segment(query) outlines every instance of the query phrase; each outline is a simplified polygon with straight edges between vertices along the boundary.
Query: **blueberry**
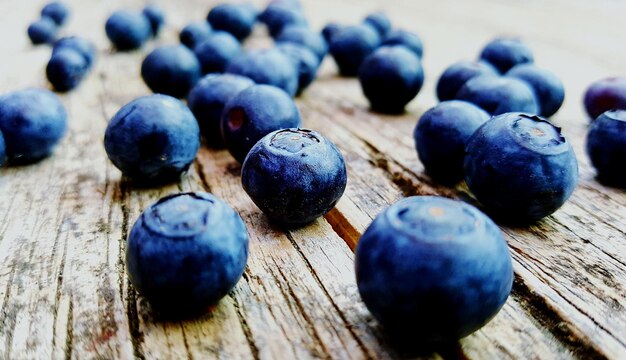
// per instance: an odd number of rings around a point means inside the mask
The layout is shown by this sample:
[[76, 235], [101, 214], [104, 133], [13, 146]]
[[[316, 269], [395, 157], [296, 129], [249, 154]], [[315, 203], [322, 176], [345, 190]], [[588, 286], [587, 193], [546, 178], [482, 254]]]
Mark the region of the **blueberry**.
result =
[[319, 68], [319, 59], [309, 48], [293, 43], [286, 42], [277, 44], [277, 49], [284, 53], [294, 64], [298, 71], [298, 87], [295, 95], [298, 96], [312, 83], [316, 76]]
[[342, 29], [343, 27], [342, 25], [335, 23], [327, 23], [329, 24], [325, 25], [321, 32], [322, 35], [329, 45], [334, 35]]
[[200, 63], [203, 74], [218, 72], [224, 72], [230, 63], [241, 51], [241, 46], [237, 39], [229, 33], [222, 31], [216, 31], [205, 40], [199, 44], [194, 48], [194, 52]]
[[252, 147], [242, 166], [242, 184], [244, 189], [254, 202], [271, 220], [288, 225], [301, 225], [311, 222], [331, 210], [339, 200], [345, 190], [347, 179], [345, 163], [341, 154], [333, 143], [316, 132], [310, 130], [293, 128], [275, 131], [265, 136]]
[[578, 176], [577, 160], [570, 144], [561, 134], [560, 128], [554, 126], [541, 117], [518, 113], [507, 113], [493, 118], [480, 127], [470, 139], [466, 149], [463, 171], [465, 179], [470, 190], [488, 211], [508, 222], [524, 224], [534, 222], [551, 214], [563, 205], [575, 188]]
[[57, 25], [50, 19], [46, 17], [44, 17], [30, 24], [27, 30], [28, 35], [32, 43], [36, 45], [46, 43], [50, 43], [54, 41], [57, 35], [58, 29]]
[[179, 37], [181, 43], [186, 46], [190, 49], [194, 49], [197, 45], [208, 39], [213, 31], [209, 23], [205, 21], [198, 21], [187, 24], [180, 32]]
[[85, 59], [89, 68], [93, 67], [96, 57], [96, 50], [93, 44], [88, 40], [84, 38], [77, 36], [72, 36], [68, 37], [64, 37], [56, 41], [53, 46], [52, 55], [58, 51], [68, 48], [72, 49], [80, 53]]
[[497, 75], [497, 70], [486, 62], [460, 61], [448, 67], [440, 77], [437, 83], [436, 91], [439, 101], [454, 100], [458, 92], [468, 80], [481, 75]]
[[514, 67], [506, 73], [506, 77], [513, 77], [525, 81], [533, 90], [539, 105], [540, 110], [539, 115], [546, 117], [552, 116], [556, 113], [563, 103], [565, 94], [563, 84], [559, 78], [553, 73], [547, 70], [539, 68], [532, 64], [523, 64]]
[[229, 151], [238, 162], [242, 163], [249, 151], [262, 137], [275, 130], [299, 127], [301, 122], [300, 114], [296, 105], [289, 95], [280, 89], [269, 85], [254, 85], [242, 91], [228, 102], [225, 107], [221, 119], [221, 128], [224, 142]]
[[154, 92], [169, 95], [180, 98], [185, 97], [201, 76], [201, 70], [199, 61], [191, 50], [182, 45], [167, 45], [156, 48], [144, 59], [141, 69], [141, 75], [148, 86]]
[[163, 183], [177, 180], [183, 172], [187, 170], [193, 161], [200, 146], [200, 136], [198, 124], [190, 110], [180, 101], [172, 97], [164, 95], [151, 95], [138, 98], [123, 106], [114, 116], [109, 123], [105, 133], [104, 142], [105, 148], [109, 158], [122, 173], [132, 179], [151, 184]]
[[340, 74], [344, 76], [357, 76], [360, 67], [365, 58], [373, 52], [381, 44], [381, 39], [377, 32], [370, 26], [364, 25], [344, 27], [335, 34], [332, 39], [329, 48], [330, 52], [338, 66]]
[[284, 28], [284, 29], [276, 39], [276, 42], [281, 43], [295, 43], [308, 48], [315, 53], [319, 60], [321, 62], [328, 52], [328, 46], [325, 40], [321, 34], [313, 31], [307, 27], [297, 26], [289, 26]]
[[42, 8], [41, 13], [42, 18], [46, 17], [50, 19], [57, 25], [63, 25], [69, 17], [70, 11], [68, 7], [62, 2], [58, 1], [54, 1], [47, 4]]
[[491, 220], [476, 208], [463, 202], [433, 196], [414, 196], [402, 200], [392, 205], [376, 217], [360, 238], [355, 255], [355, 263], [357, 283], [360, 294], [368, 309], [388, 333], [398, 337], [410, 339], [412, 344], [417, 340], [426, 343], [441, 343], [462, 338], [479, 329], [499, 312], [511, 292], [513, 278], [512, 263], [508, 248], [500, 230]]
[[364, 19], [363, 23], [372, 26], [377, 32], [381, 38], [385, 38], [392, 29], [392, 25], [390, 20], [387, 15], [383, 12], [375, 12], [370, 14]]
[[75, 88], [83, 80], [89, 69], [88, 63], [83, 55], [72, 48], [67, 47], [56, 51], [54, 51], [46, 67], [46, 74], [48, 79], [56, 91], [63, 92], [69, 91]]
[[587, 136], [586, 150], [588, 155], [597, 171], [599, 180], [608, 185], [626, 188], [626, 171], [623, 170], [626, 163], [626, 110], [609, 110], [599, 116], [590, 126]]
[[227, 68], [226, 72], [248, 77], [259, 84], [273, 85], [283, 90], [293, 97], [297, 91], [298, 85], [298, 71], [290, 59], [282, 52], [275, 48], [270, 49], [252, 50], [244, 52], [234, 59]]
[[231, 34], [240, 41], [241, 41], [248, 37], [252, 31], [256, 20], [255, 13], [248, 8], [244, 6], [237, 4], [224, 3], [216, 6], [210, 10], [207, 19], [213, 29], [225, 31]]
[[404, 46], [385, 46], [378, 49], [366, 58], [360, 68], [359, 75], [359, 80], [364, 93], [368, 99], [373, 110], [385, 113], [400, 113], [404, 111], [404, 107], [417, 95], [424, 81], [424, 75], [420, 58]]
[[526, 82], [514, 78], [510, 78], [491, 75], [482, 75], [471, 78], [463, 85], [456, 95], [456, 99], [471, 102], [479, 106], [492, 115], [497, 115], [509, 112], [522, 112], [536, 114], [539, 112], [538, 104], [532, 89]]
[[383, 46], [402, 45], [406, 47], [417, 55], [421, 59], [423, 55], [423, 43], [420, 37], [416, 34], [408, 31], [402, 30], [395, 30], [389, 32], [384, 39], [382, 43]]
[[515, 66], [521, 64], [534, 62], [534, 58], [531, 50], [521, 40], [514, 38], [497, 38], [488, 43], [483, 49], [480, 55], [480, 59], [485, 61], [491, 64], [499, 70], [503, 74]]
[[290, 25], [302, 25], [306, 26], [307, 22], [301, 10], [298, 6], [291, 5], [286, 2], [275, 2], [269, 4], [265, 10], [259, 15], [259, 20], [264, 23], [267, 27], [271, 36], [274, 37], [278, 36], [284, 28]]
[[248, 234], [244, 223], [241, 218], [228, 204], [209, 193], [198, 192], [196, 193], [180, 193], [167, 196], [150, 205], [140, 216], [133, 226], [128, 238], [126, 253], [126, 265], [129, 278], [135, 289], [149, 301], [154, 309], [166, 316], [183, 316], [198, 315], [206, 311], [233, 289], [244, 272], [248, 256]]
[[415, 146], [420, 160], [423, 164], [428, 174], [437, 181], [446, 185], [454, 185], [463, 179], [463, 162], [466, 146], [470, 138], [477, 129], [490, 118], [490, 115], [480, 108], [468, 102], [456, 100], [442, 102], [425, 112], [420, 118], [414, 131]]
[[165, 23], [165, 14], [162, 8], [155, 4], [148, 4], [142, 11], [142, 13], [149, 21], [153, 37], [156, 37]]
[[26, 89], [12, 92], [0, 97], [0, 130], [4, 136], [6, 147], [6, 154], [11, 162], [23, 164], [35, 162], [50, 155], [67, 130], [67, 113], [58, 96], [48, 90], [40, 89]]
[[0, 130], [0, 166], [4, 165], [4, 164], [6, 160], [6, 146], [4, 138]]
[[123, 10], [118, 10], [111, 15], [107, 20], [105, 26], [106, 35], [113, 44], [119, 50], [130, 50], [140, 48], [150, 37], [152, 32], [149, 20], [142, 14], [138, 12]]
[[612, 77], [597, 81], [590, 85], [587, 89], [584, 96], [584, 105], [587, 112], [593, 120], [606, 111], [614, 109], [626, 109], [626, 77]]
[[228, 101], [247, 88], [255, 84], [248, 78], [236, 75], [228, 74], [219, 75], [217, 74], [210, 74], [201, 79], [191, 91], [188, 96], [188, 104], [190, 109], [197, 119], [201, 133], [204, 137], [207, 144], [214, 148], [222, 148], [224, 145], [221, 133], [221, 115], [225, 106]]

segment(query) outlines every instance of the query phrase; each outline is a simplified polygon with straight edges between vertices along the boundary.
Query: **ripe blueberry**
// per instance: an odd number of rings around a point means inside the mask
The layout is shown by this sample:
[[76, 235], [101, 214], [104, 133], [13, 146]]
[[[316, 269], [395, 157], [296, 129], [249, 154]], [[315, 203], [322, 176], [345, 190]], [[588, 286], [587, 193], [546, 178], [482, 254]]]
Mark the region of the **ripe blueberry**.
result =
[[598, 179], [606, 184], [621, 187], [626, 187], [626, 173], [624, 166], [626, 163], [626, 110], [609, 110], [599, 116], [590, 126], [587, 136], [586, 150], [589, 157], [598, 174]]
[[298, 71], [290, 59], [282, 52], [275, 48], [270, 49], [250, 50], [242, 53], [231, 62], [227, 68], [226, 72], [248, 77], [259, 84], [263, 84], [272, 85], [280, 88], [293, 97], [297, 91], [298, 85]]
[[151, 95], [138, 98], [123, 106], [114, 116], [109, 123], [105, 132], [104, 143], [107, 155], [116, 167], [121, 170], [123, 174], [135, 180], [148, 183], [162, 183], [177, 180], [183, 172], [187, 170], [193, 161], [200, 146], [200, 136], [198, 124], [190, 110], [180, 101], [172, 97], [164, 95]]
[[307, 22], [302, 11], [299, 7], [287, 2], [272, 2], [267, 7], [259, 16], [259, 20], [264, 23], [267, 27], [271, 36], [275, 37], [279, 35], [285, 27], [292, 25], [300, 25], [306, 26]]
[[140, 48], [150, 37], [152, 32], [149, 20], [142, 14], [138, 12], [123, 10], [118, 10], [111, 15], [107, 20], [105, 26], [106, 35], [113, 44], [119, 50], [130, 50]]
[[4, 139], [4, 137], [0, 130], [0, 166], [4, 165], [4, 164], [6, 160], [6, 145]]
[[144, 60], [141, 67], [141, 74], [145, 82], [152, 91], [156, 93], [160, 93], [180, 98], [184, 98], [201, 76], [201, 70], [199, 61], [192, 51], [182, 45], [166, 45], [154, 49]]
[[338, 66], [340, 74], [344, 76], [357, 76], [360, 67], [366, 57], [373, 53], [375, 49], [379, 47], [381, 39], [377, 32], [371, 26], [363, 25], [348, 26], [341, 29], [333, 36], [329, 48], [330, 52]]
[[481, 75], [497, 75], [497, 70], [492, 66], [487, 63], [479, 61], [460, 61], [449, 66], [440, 77], [437, 83], [436, 90], [439, 101], [454, 100], [458, 92], [468, 80]]
[[180, 42], [184, 45], [193, 50], [197, 45], [208, 39], [213, 31], [209, 23], [205, 21], [197, 21], [187, 24], [181, 31], [179, 35]]
[[488, 43], [483, 49], [480, 55], [480, 59], [489, 63], [495, 67], [503, 74], [515, 66], [521, 64], [534, 62], [534, 58], [531, 50], [521, 40], [514, 38], [497, 38]]
[[156, 37], [163, 26], [165, 22], [165, 14], [162, 8], [155, 4], [149, 4], [142, 10], [142, 14], [147, 18], [150, 24], [153, 37]]
[[508, 222], [524, 224], [534, 222], [551, 214], [563, 205], [575, 188], [578, 176], [577, 160], [570, 144], [561, 134], [560, 128], [554, 126], [541, 117], [517, 113], [507, 113], [493, 118], [480, 127], [469, 140], [464, 160], [464, 176], [470, 190], [489, 212]]
[[296, 105], [289, 95], [280, 89], [269, 85], [254, 85], [242, 91], [228, 102], [224, 109], [221, 120], [221, 129], [225, 145], [236, 160], [242, 163], [251, 148], [263, 137], [269, 133], [279, 129], [299, 127], [301, 122], [300, 114]]
[[287, 56], [294, 64], [298, 71], [298, 87], [295, 95], [298, 96], [312, 83], [316, 76], [319, 68], [319, 59], [309, 48], [293, 43], [286, 42], [277, 44], [276, 48]]
[[329, 44], [336, 33], [343, 28], [343, 26], [339, 24], [335, 23], [327, 23], [329, 24], [325, 25], [321, 32], [322, 35], [328, 44]]
[[468, 102], [456, 100], [442, 102], [425, 112], [420, 118], [414, 131], [415, 146], [420, 160], [423, 164], [428, 174], [437, 181], [446, 185], [453, 185], [463, 179], [463, 161], [465, 153], [465, 148], [470, 138], [477, 129], [490, 118], [490, 115], [480, 108]]
[[363, 21], [364, 24], [372, 26], [377, 32], [381, 38], [385, 38], [388, 35], [392, 28], [392, 24], [390, 20], [387, 15], [383, 12], [375, 12], [368, 15]]
[[510, 78], [491, 75], [484, 75], [474, 77], [467, 81], [461, 88], [456, 95], [456, 99], [471, 102], [493, 115], [497, 115], [510, 112], [521, 112], [537, 114], [539, 110], [537, 101], [531, 87], [525, 82], [512, 77]]
[[183, 316], [196, 315], [205, 311], [232, 290], [244, 272], [248, 256], [248, 234], [244, 223], [241, 218], [229, 205], [209, 193], [199, 192], [195, 193], [180, 193], [166, 196], [144, 210], [133, 226], [128, 238], [126, 253], [126, 263], [129, 279], [137, 291], [145, 297], [158, 312], [170, 316]]
[[92, 67], [96, 59], [96, 50], [93, 44], [88, 40], [84, 38], [77, 36], [72, 36], [68, 37], [64, 37], [54, 42], [52, 53], [53, 57], [55, 52], [68, 48], [72, 49], [80, 53], [85, 59], [89, 68]]
[[420, 37], [416, 34], [408, 31], [402, 30], [395, 30], [389, 32], [384, 39], [381, 46], [402, 45], [406, 47], [417, 55], [421, 60], [423, 53], [423, 43]]
[[58, 96], [48, 90], [40, 89], [26, 89], [12, 92], [0, 97], [0, 130], [4, 136], [6, 147], [6, 155], [12, 163], [32, 163], [50, 155], [67, 130], [67, 113]]
[[378, 216], [361, 236], [356, 250], [355, 261], [357, 283], [360, 294], [367, 307], [387, 332], [395, 336], [408, 338], [426, 343], [446, 342], [464, 337], [479, 329], [498, 313], [510, 294], [513, 278], [512, 263], [507, 245], [498, 227], [488, 217], [469, 204], [440, 197], [414, 196], [402, 200], [392, 205]]
[[237, 39], [227, 32], [221, 31], [216, 31], [194, 48], [194, 52], [199, 61], [204, 74], [216, 72], [224, 72], [231, 61], [241, 53], [241, 46]]
[[41, 13], [42, 18], [46, 17], [52, 20], [55, 24], [59, 26], [64, 24], [69, 17], [70, 11], [68, 7], [62, 2], [58, 1], [54, 1], [47, 4], [42, 8]]
[[65, 92], [73, 89], [80, 83], [87, 73], [89, 69], [88, 63], [83, 55], [72, 48], [67, 47], [59, 50], [54, 51], [46, 67], [46, 74], [48, 79], [56, 91]]
[[341, 154], [333, 143], [314, 131], [294, 128], [274, 131], [257, 142], [247, 155], [242, 168], [242, 184], [244, 189], [254, 202], [271, 220], [288, 225], [302, 225], [310, 222], [330, 211], [339, 200], [345, 190], [347, 179], [345, 163]]
[[221, 30], [230, 33], [237, 39], [241, 41], [248, 37], [252, 31], [256, 20], [256, 16], [254, 12], [245, 5], [225, 3], [216, 6], [211, 9], [207, 17], [207, 20], [214, 30]]
[[606, 111], [614, 109], [626, 109], [626, 77], [613, 77], [600, 80], [595, 82], [588, 87], [584, 96], [584, 105], [589, 116], [594, 119]]
[[284, 28], [276, 39], [276, 43], [295, 43], [308, 48], [315, 53], [318, 59], [320, 63], [328, 52], [328, 46], [322, 35], [306, 27], [300, 26], [289, 26]]
[[44, 17], [30, 24], [27, 30], [28, 35], [32, 43], [36, 45], [46, 43], [50, 43], [54, 41], [57, 35], [58, 28], [54, 21], [46, 17]]
[[559, 78], [553, 73], [547, 70], [539, 68], [532, 64], [523, 64], [514, 67], [506, 73], [506, 77], [513, 77], [525, 81], [533, 90], [539, 105], [539, 115], [546, 117], [554, 115], [561, 106], [564, 100], [565, 93], [563, 84]]

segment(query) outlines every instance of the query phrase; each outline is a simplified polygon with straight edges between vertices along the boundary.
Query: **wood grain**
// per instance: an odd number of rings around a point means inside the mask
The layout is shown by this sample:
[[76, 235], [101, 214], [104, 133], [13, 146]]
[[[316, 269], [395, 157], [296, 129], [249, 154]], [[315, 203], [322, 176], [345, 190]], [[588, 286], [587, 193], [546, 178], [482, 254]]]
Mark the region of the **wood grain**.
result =
[[[0, 179], [0, 359], [87, 358], [209, 358], [232, 359], [317, 358], [358, 359], [415, 357], [392, 345], [359, 299], [354, 277], [353, 250], [361, 233], [379, 212], [402, 197], [417, 194], [436, 194], [477, 203], [463, 184], [451, 189], [436, 184], [425, 174], [413, 147], [412, 132], [420, 114], [436, 103], [433, 90], [437, 76], [453, 61], [474, 58], [484, 42], [499, 34], [520, 35], [534, 48], [538, 64], [556, 72], [564, 81], [568, 94], [563, 108], [554, 119], [574, 146], [580, 165], [580, 183], [569, 202], [552, 216], [528, 228], [503, 228], [514, 259], [515, 281], [512, 295], [500, 313], [482, 329], [457, 343], [418, 355], [425, 358], [517, 359], [626, 358], [626, 192], [598, 184], [583, 149], [588, 120], [579, 101], [586, 86], [597, 78], [624, 73], [626, 33], [621, 28], [620, 15], [626, 14], [626, 3], [614, 1], [553, 0], [516, 2], [492, 0], [421, 2], [360, 0], [303, 2], [313, 27], [319, 28], [329, 20], [355, 23], [371, 10], [385, 9], [398, 26], [418, 32], [425, 42], [426, 84], [405, 115], [392, 117], [370, 112], [356, 80], [338, 78], [331, 59], [324, 62], [318, 81], [297, 101], [306, 126], [320, 131], [337, 144], [347, 163], [349, 178], [346, 193], [333, 211], [306, 227], [289, 231], [270, 224], [241, 189], [238, 166], [226, 151], [201, 150], [192, 169], [178, 184], [145, 189], [128, 182], [108, 160], [101, 144], [107, 121], [124, 103], [150, 92], [138, 76], [141, 60], [154, 46], [176, 42], [177, 32], [188, 21], [202, 19], [214, 1], [159, 2], [167, 11], [169, 23], [162, 36], [139, 51], [120, 54], [111, 49], [102, 29], [107, 15], [116, 8], [141, 8], [143, 1], [68, 1], [75, 13], [63, 34], [81, 34], [95, 41], [100, 57], [93, 72], [78, 89], [61, 97], [70, 115], [70, 131], [52, 157], [32, 166], [1, 168]], [[205, 316], [183, 321], [156, 319], [147, 302], [134, 291], [125, 273], [124, 254], [128, 231], [143, 209], [161, 196], [180, 191], [209, 191], [230, 203], [242, 216], [251, 235], [250, 256], [245, 274], [234, 290]], [[47, 86], [44, 70], [50, 51], [46, 46], [31, 47], [24, 33], [28, 23], [36, 18], [42, 2], [0, 2], [1, 56], [0, 91], [4, 92], [28, 86]], [[247, 46], [265, 46], [270, 43], [260, 27]]]

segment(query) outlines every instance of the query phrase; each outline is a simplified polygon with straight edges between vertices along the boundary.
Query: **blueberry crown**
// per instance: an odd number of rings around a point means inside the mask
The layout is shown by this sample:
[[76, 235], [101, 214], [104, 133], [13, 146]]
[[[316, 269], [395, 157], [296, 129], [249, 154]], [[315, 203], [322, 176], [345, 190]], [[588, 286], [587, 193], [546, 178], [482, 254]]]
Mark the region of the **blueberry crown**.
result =
[[286, 129], [276, 132], [271, 138], [269, 142], [270, 147], [292, 153], [297, 153], [307, 147], [321, 143], [321, 139], [316, 134], [316, 133], [310, 130], [297, 128], [298, 129]]
[[516, 142], [520, 145], [532, 151], [544, 154], [558, 154], [568, 150], [568, 144], [561, 132], [561, 128], [555, 126], [546, 120], [536, 115], [519, 114], [510, 124], [510, 129]]
[[191, 193], [179, 193], [164, 197], [152, 205], [142, 215], [143, 220], [148, 229], [155, 233], [168, 237], [190, 237], [205, 231], [210, 224], [211, 216], [212, 212], [215, 212], [215, 207], [220, 204], [209, 194]]

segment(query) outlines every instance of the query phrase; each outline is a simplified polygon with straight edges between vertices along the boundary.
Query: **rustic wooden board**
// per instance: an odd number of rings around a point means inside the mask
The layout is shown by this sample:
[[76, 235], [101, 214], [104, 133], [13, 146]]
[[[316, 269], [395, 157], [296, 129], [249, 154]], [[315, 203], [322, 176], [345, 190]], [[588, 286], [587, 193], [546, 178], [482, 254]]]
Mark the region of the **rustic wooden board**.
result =
[[[313, 26], [319, 28], [329, 19], [354, 24], [370, 10], [385, 9], [397, 25], [420, 33], [425, 43], [426, 84], [405, 115], [392, 117], [371, 113], [355, 79], [339, 79], [331, 59], [325, 62], [318, 81], [298, 101], [306, 126], [324, 133], [339, 146], [347, 162], [349, 177], [347, 191], [337, 207], [323, 218], [302, 229], [285, 231], [269, 223], [240, 188], [238, 164], [224, 151], [201, 150], [193, 167], [180, 183], [153, 189], [140, 189], [125, 181], [107, 159], [101, 142], [108, 119], [127, 101], [150, 92], [139, 78], [139, 66], [146, 53], [156, 45], [176, 42], [177, 30], [190, 20], [202, 19], [214, 1], [160, 2], [167, 11], [169, 23], [160, 39], [133, 53], [115, 53], [108, 44], [102, 28], [107, 14], [120, 7], [140, 8], [143, 1], [69, 1], [75, 14], [63, 33], [85, 35], [96, 42], [100, 56], [94, 71], [76, 91], [61, 97], [70, 115], [70, 132], [52, 157], [35, 165], [0, 169], [0, 359], [63, 358], [395, 358], [407, 356], [390, 344], [362, 303], [355, 285], [352, 251], [361, 233], [380, 211], [405, 195], [436, 194], [475, 202], [465, 187], [447, 188], [433, 183], [425, 174], [413, 148], [412, 131], [420, 114], [435, 103], [434, 86], [437, 76], [453, 61], [473, 58], [484, 43], [497, 34], [519, 34], [534, 48], [538, 64], [557, 72], [567, 87], [566, 103], [555, 119], [573, 144], [580, 163], [580, 183], [570, 201], [554, 215], [529, 228], [503, 228], [513, 256], [516, 276], [512, 295], [500, 313], [486, 327], [455, 344], [421, 356], [428, 358], [626, 358], [626, 192], [598, 185], [583, 150], [587, 122], [580, 100], [586, 85], [602, 77], [624, 73], [626, 35], [621, 21], [626, 13], [626, 3], [614, 1], [555, 0], [518, 2], [489, 0], [421, 2], [372, 0], [302, 1]], [[146, 301], [136, 294], [126, 277], [123, 258], [128, 230], [145, 206], [168, 193], [207, 190], [229, 202], [243, 217], [251, 234], [250, 257], [246, 271], [236, 288], [210, 313], [198, 319], [178, 322], [155, 320]], [[30, 46], [24, 33], [28, 23], [36, 18], [42, 3], [7, 1], [0, 4], [1, 46], [0, 93], [28, 86], [47, 86], [44, 71], [50, 49]], [[268, 43], [261, 28], [247, 44], [261, 47]]]

